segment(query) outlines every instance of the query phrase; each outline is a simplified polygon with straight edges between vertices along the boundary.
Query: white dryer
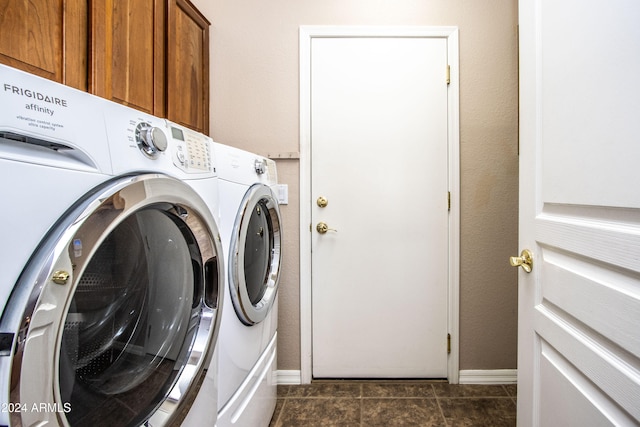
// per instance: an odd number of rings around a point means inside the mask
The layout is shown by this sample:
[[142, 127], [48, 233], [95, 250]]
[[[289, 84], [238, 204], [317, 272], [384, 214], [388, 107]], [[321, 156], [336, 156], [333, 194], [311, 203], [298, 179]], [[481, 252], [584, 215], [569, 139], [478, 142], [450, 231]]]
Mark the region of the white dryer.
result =
[[[172, 122], [167, 121], [168, 136], [174, 142], [170, 145], [173, 162], [182, 170], [189, 171], [189, 179], [182, 179], [200, 195], [214, 217], [217, 224], [219, 224], [219, 207], [217, 167], [213, 150], [213, 142], [211, 138], [193, 130]], [[206, 342], [208, 335], [200, 334], [195, 347], [203, 349], [213, 346], [211, 358], [205, 368], [205, 374], [199, 387], [198, 393], [192, 395], [193, 401], [187, 406], [188, 414], [182, 420], [181, 427], [215, 426], [217, 418], [218, 380], [218, 351], [217, 339], [211, 344]], [[224, 255], [220, 252], [218, 261], [222, 265], [214, 267], [223, 269], [211, 274], [220, 280], [216, 286], [217, 294], [211, 296], [210, 304], [217, 305], [219, 318], [212, 322], [211, 327], [219, 328], [221, 321], [224, 286]], [[188, 384], [182, 383], [170, 398], [179, 399], [179, 393], [184, 393]], [[195, 371], [196, 367], [192, 365], [186, 368]], [[221, 245], [221, 235], [217, 234], [217, 238]], [[213, 337], [218, 338], [218, 328]]]
[[219, 371], [218, 427], [239, 426], [256, 427], [269, 425], [276, 403], [277, 309], [277, 295], [281, 263], [281, 216], [274, 187], [277, 183], [277, 172], [275, 162], [252, 153], [214, 142], [214, 152], [217, 159], [220, 197], [220, 224], [226, 261], [227, 283], [219, 342]]
[[198, 389], [216, 393], [215, 375], [206, 372], [213, 355], [220, 322], [224, 272], [221, 242], [216, 219], [202, 197], [215, 197], [217, 186], [209, 140], [202, 138], [196, 143], [207, 166], [197, 169], [181, 163], [177, 151], [190, 149], [175, 137], [166, 121], [0, 64], [0, 190], [6, 205], [0, 212], [0, 229], [4, 243], [0, 265], [4, 273], [0, 290], [0, 425], [10, 426], [44, 424], [56, 426], [160, 426], [198, 419], [199, 423], [198, 404], [212, 411], [208, 424], [215, 425], [215, 398], [207, 402]]

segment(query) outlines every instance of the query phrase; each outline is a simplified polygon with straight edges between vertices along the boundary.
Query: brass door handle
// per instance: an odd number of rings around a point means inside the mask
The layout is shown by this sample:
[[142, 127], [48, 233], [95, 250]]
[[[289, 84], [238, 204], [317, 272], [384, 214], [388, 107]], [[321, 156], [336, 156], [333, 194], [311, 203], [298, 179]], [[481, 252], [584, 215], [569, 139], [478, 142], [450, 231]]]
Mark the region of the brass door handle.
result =
[[521, 253], [519, 257], [510, 257], [510, 262], [511, 266], [518, 267], [522, 267], [525, 272], [530, 273], [533, 267], [533, 255], [531, 251], [525, 248]]
[[327, 233], [328, 231], [332, 231], [337, 232], [337, 230], [329, 228], [329, 226], [324, 222], [319, 222], [316, 227], [316, 229], [318, 233], [323, 234]]

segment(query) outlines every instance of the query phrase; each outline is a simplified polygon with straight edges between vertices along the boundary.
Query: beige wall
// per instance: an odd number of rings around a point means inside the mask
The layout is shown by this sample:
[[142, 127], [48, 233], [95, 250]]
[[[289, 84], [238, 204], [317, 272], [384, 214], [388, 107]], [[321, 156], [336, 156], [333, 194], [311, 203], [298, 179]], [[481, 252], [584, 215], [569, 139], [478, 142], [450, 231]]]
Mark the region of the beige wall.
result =
[[[517, 185], [518, 181], [517, 134], [517, 0], [297, 0], [293, 1], [277, 0], [193, 0], [211, 22], [211, 135], [217, 141], [263, 154], [281, 156], [299, 152], [299, 127], [298, 30], [300, 25], [383, 25], [458, 26], [460, 41], [461, 226], [460, 369], [516, 369], [517, 335], [517, 277], [515, 269], [508, 266], [508, 257], [517, 253]], [[280, 294], [278, 369], [300, 370], [299, 283], [299, 162], [295, 159], [278, 161], [279, 181], [289, 185], [289, 205], [282, 208], [284, 219], [284, 265]]]

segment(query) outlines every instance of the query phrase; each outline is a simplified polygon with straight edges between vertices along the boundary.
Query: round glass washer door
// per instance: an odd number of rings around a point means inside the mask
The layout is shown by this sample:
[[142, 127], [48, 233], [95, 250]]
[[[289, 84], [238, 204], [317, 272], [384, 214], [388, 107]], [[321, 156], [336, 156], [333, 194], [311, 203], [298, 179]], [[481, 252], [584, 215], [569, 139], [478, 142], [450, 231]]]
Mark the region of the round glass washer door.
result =
[[69, 212], [41, 247], [21, 277], [9, 304], [16, 313], [3, 313], [2, 331], [12, 322], [16, 328], [11, 361], [10, 399], [14, 407], [27, 409], [10, 414], [14, 425], [30, 425], [43, 422], [67, 426], [139, 426], [150, 420], [153, 426], [173, 425], [185, 414], [209, 363], [217, 337], [220, 315], [220, 284], [224, 279], [219, 233], [214, 220], [202, 199], [186, 184], [166, 176], [150, 174], [117, 179], [85, 199]]
[[276, 197], [269, 186], [262, 184], [255, 184], [248, 189], [241, 203], [234, 225], [230, 247], [229, 264], [229, 285], [231, 299], [238, 318], [249, 327], [264, 320], [276, 300], [281, 266], [281, 217]]

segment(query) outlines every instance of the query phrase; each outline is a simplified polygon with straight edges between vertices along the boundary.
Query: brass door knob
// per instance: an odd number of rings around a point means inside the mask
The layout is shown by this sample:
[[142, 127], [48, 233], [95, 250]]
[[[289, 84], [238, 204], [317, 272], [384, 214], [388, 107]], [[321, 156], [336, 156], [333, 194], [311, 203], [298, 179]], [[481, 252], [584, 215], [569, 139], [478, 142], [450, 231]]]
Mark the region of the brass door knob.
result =
[[532, 271], [533, 263], [533, 255], [531, 251], [525, 248], [521, 253], [519, 257], [510, 257], [510, 262], [511, 266], [518, 267], [522, 267], [525, 272], [529, 273]]
[[317, 200], [317, 205], [322, 208], [326, 207], [328, 204], [328, 200], [326, 197], [322, 196], [319, 196]]
[[337, 230], [329, 228], [329, 226], [324, 222], [319, 222], [316, 227], [316, 229], [318, 233], [323, 234], [327, 233], [328, 231], [332, 231], [337, 232]]

